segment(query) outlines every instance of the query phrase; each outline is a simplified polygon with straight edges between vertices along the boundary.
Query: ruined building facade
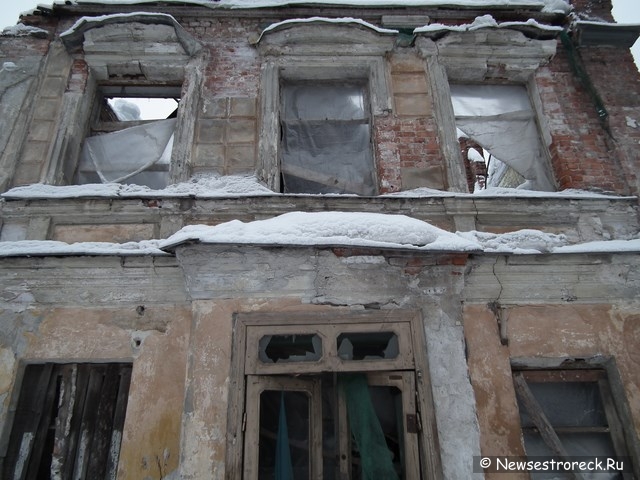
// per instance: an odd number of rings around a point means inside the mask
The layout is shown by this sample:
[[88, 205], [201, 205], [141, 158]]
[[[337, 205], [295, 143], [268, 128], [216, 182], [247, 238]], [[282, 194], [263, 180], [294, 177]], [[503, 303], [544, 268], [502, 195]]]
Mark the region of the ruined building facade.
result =
[[[583, 458], [590, 454], [627, 459], [624, 478], [640, 478], [640, 262], [638, 256], [638, 145], [640, 141], [640, 79], [629, 50], [639, 32], [635, 25], [614, 25], [608, 0], [361, 2], [106, 2], [75, 1], [36, 8], [0, 38], [0, 478], [235, 479], [275, 478], [380, 478], [429, 479], [508, 478], [480, 465], [479, 456]], [[151, 121], [123, 115], [133, 98], [173, 100], [173, 111]], [[510, 473], [509, 478], [531, 478], [527, 472]]]

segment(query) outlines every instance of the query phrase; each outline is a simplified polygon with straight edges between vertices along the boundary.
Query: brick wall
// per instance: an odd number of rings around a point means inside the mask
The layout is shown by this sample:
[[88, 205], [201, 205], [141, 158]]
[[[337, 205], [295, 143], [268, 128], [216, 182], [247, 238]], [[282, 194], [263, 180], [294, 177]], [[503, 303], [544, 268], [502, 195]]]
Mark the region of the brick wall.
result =
[[[608, 117], [604, 122], [599, 119], [594, 100], [585, 86], [572, 70], [569, 54], [559, 41], [557, 54], [551, 62], [536, 73], [535, 81], [541, 94], [544, 112], [547, 119], [552, 139], [550, 149], [554, 175], [560, 189], [573, 188], [592, 190], [600, 190], [622, 194], [637, 194], [639, 185], [636, 171], [637, 147], [640, 142], [640, 76], [629, 50], [625, 48], [608, 46], [577, 47], [577, 58], [587, 73], [607, 111]], [[580, 0], [572, 2], [578, 17], [611, 21], [611, 3], [607, 0]]]
[[[579, 49], [579, 54], [609, 113], [607, 125], [600, 122], [591, 97], [572, 71], [567, 53], [559, 41], [558, 52], [549, 64], [539, 69], [534, 79], [540, 93], [545, 124], [551, 137], [550, 151], [553, 174], [560, 189], [572, 188], [600, 190], [623, 194], [638, 193], [637, 148], [640, 138], [640, 77], [628, 50], [614, 47], [591, 47]], [[257, 164], [258, 129], [260, 124], [259, 97], [261, 59], [251, 42], [269, 22], [249, 18], [177, 16], [181, 25], [203, 45], [203, 84], [200, 88], [192, 171], [215, 171], [222, 173], [252, 172]], [[389, 74], [394, 110], [373, 119], [373, 138], [380, 191], [384, 193], [422, 186], [447, 189], [443, 150], [439, 142], [432, 98], [439, 92], [431, 92], [425, 75], [424, 62], [411, 48], [402, 48], [388, 57]], [[46, 143], [51, 141], [53, 117], [40, 112], [45, 106], [50, 110], [61, 89], [49, 88], [49, 93], [41, 89], [39, 98], [47, 101], [33, 109], [34, 120], [27, 132], [28, 140], [15, 176], [18, 184], [39, 181], [41, 168], [36, 163], [46, 155]], [[43, 55], [49, 50], [49, 40], [27, 37], [3, 38], [0, 44], [0, 60], [23, 55]], [[61, 91], [84, 92], [88, 70], [80, 56], [76, 55], [67, 72], [54, 72], [49, 69], [42, 73], [66, 83]], [[577, 0], [573, 3], [580, 17], [593, 16], [611, 21], [609, 0]], [[29, 17], [29, 21], [52, 31], [56, 28], [55, 18]], [[67, 27], [74, 19], [66, 17], [58, 27], [59, 31]]]

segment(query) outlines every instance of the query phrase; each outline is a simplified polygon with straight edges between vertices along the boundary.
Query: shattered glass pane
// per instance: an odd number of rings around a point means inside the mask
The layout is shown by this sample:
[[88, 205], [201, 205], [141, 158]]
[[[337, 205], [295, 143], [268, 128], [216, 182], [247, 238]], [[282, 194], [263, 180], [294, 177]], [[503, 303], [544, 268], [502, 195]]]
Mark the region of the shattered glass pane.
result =
[[322, 342], [320, 337], [316, 334], [294, 334], [292, 335], [267, 335], [262, 337], [259, 342], [259, 358], [262, 363], [277, 363], [318, 361], [322, 355]]
[[393, 332], [365, 332], [363, 333], [343, 333], [338, 336], [337, 340], [338, 356], [344, 360], [394, 359], [399, 355], [399, 348], [397, 335]]

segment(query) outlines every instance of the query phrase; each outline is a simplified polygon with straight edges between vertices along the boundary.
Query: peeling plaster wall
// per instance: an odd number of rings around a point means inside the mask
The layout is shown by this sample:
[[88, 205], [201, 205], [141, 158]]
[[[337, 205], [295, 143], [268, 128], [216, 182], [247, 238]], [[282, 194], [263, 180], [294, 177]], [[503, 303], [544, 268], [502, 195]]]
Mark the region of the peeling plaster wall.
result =
[[12, 295], [5, 295], [0, 304], [0, 398], [0, 454], [4, 455], [14, 403], [19, 391], [17, 381], [25, 363], [46, 361], [59, 363], [120, 361], [133, 363], [133, 369], [122, 442], [118, 478], [135, 480], [165, 478], [178, 469], [188, 341], [191, 317], [191, 306], [174, 301], [179, 295], [167, 295], [167, 291], [154, 291], [153, 285], [162, 286], [179, 279], [170, 289], [184, 294], [182, 276], [177, 269], [164, 268], [164, 279], [154, 278], [152, 260], [142, 261], [146, 282], [131, 276], [133, 269], [140, 273], [140, 268], [126, 269], [119, 259], [93, 258], [63, 259], [6, 259], [2, 261], [2, 283]]
[[[0, 369], [0, 447], [6, 444], [17, 382], [24, 362], [133, 361], [133, 373], [119, 468], [119, 479], [222, 478], [228, 473], [228, 448], [243, 440], [228, 435], [228, 414], [233, 375], [234, 314], [250, 312], [319, 315], [371, 311], [420, 312], [426, 340], [425, 348], [443, 476], [448, 479], [484, 477], [473, 473], [473, 455], [523, 454], [518, 412], [511, 376], [512, 362], [558, 362], [564, 358], [614, 358], [630, 411], [629, 423], [640, 431], [640, 380], [637, 373], [640, 362], [640, 312], [628, 292], [640, 290], [639, 259], [634, 254], [493, 256], [340, 248], [226, 246], [194, 244], [178, 247], [176, 258], [80, 257], [2, 259], [0, 278], [4, 291], [0, 304]], [[497, 298], [504, 310], [509, 346], [502, 346], [495, 316], [486, 305]]]
[[[464, 326], [469, 355], [469, 368], [477, 405], [480, 429], [482, 455], [524, 455], [519, 417], [512, 377], [512, 364], [520, 364], [556, 366], [566, 359], [584, 359], [587, 363], [604, 366], [603, 359], [613, 358], [631, 416], [627, 421], [638, 433], [640, 425], [640, 379], [638, 375], [640, 360], [637, 353], [640, 349], [640, 319], [637, 302], [612, 298], [616, 304], [586, 304], [572, 303], [539, 305], [515, 304], [505, 306], [502, 315], [507, 322], [508, 345], [501, 344], [497, 319], [485, 304], [467, 304], [464, 308]], [[500, 478], [499, 474], [487, 474], [485, 478]]]
[[480, 453], [475, 404], [466, 365], [459, 296], [463, 286], [464, 256], [435, 255], [416, 258], [398, 253], [356, 252], [346, 249], [318, 250], [308, 248], [270, 249], [266, 248], [196, 245], [178, 248], [178, 259], [185, 272], [189, 293], [194, 302], [194, 313], [183, 440], [182, 479], [198, 479], [215, 472], [214, 478], [221, 478], [224, 471], [226, 402], [233, 312], [326, 312], [330, 306], [338, 313], [344, 309], [417, 309], [421, 311], [427, 340], [427, 354], [443, 468], [445, 478], [473, 478], [472, 457]]

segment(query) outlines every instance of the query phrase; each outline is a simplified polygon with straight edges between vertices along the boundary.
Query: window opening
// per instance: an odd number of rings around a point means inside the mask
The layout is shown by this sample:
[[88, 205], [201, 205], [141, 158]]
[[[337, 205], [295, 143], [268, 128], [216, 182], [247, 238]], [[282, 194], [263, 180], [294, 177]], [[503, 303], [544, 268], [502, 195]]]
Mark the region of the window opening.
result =
[[[466, 158], [468, 169], [477, 170], [471, 163], [480, 161], [486, 164], [486, 178], [477, 180], [477, 188], [503, 187], [549, 191], [553, 189], [546, 167], [546, 158], [541, 141], [535, 116], [526, 88], [518, 85], [459, 85], [451, 85], [452, 102], [458, 133]], [[475, 147], [475, 152], [469, 149]]]
[[107, 104], [115, 114], [118, 121], [157, 120], [161, 120], [176, 117], [179, 100], [178, 98], [160, 98], [150, 97], [144, 98], [118, 97], [114, 96], [106, 99]]
[[[376, 478], [395, 479], [419, 478], [419, 465], [417, 459], [417, 439], [414, 433], [407, 432], [406, 413], [415, 411], [415, 395], [413, 373], [407, 372], [350, 373], [335, 372], [301, 376], [296, 378], [275, 376], [250, 376], [247, 397], [247, 424], [252, 425], [252, 412], [258, 410], [259, 452], [257, 459], [257, 477], [251, 474], [252, 468], [250, 460], [245, 470], [248, 478], [285, 480], [310, 478], [363, 480]], [[252, 406], [255, 390], [261, 390], [258, 407]], [[246, 440], [245, 454], [251, 457], [251, 435]], [[406, 465], [408, 457], [414, 463]]]
[[324, 84], [296, 83], [286, 83], [281, 86], [281, 172], [283, 193], [348, 193], [364, 195], [375, 195], [376, 188], [371, 141], [371, 121], [367, 89], [365, 85], [328, 83]]
[[[559, 370], [555, 371], [525, 371], [513, 373], [526, 452], [528, 456], [584, 457], [629, 456], [624, 438], [623, 425], [618, 414], [604, 370]], [[628, 478], [617, 472], [606, 474], [602, 473], [602, 478], [611, 479]], [[541, 474], [533, 473], [531, 478], [548, 478]]]
[[267, 335], [262, 337], [259, 342], [259, 357], [261, 362], [266, 363], [309, 361], [315, 361], [320, 359], [322, 355], [322, 345], [320, 337], [316, 334], [296, 334], [292, 335]]
[[392, 359], [397, 357], [399, 353], [399, 348], [397, 335], [393, 332], [352, 332], [348, 333], [341, 333], [337, 338], [337, 349], [339, 357], [345, 360]]
[[105, 86], [101, 91], [92, 115], [90, 131], [83, 145], [74, 182], [78, 184], [97, 183], [120, 183], [144, 185], [154, 189], [164, 188], [168, 183], [169, 171], [176, 127], [177, 109], [179, 105], [179, 87], [127, 87]]
[[20, 392], [1, 478], [13, 479], [34, 478], [87, 479], [102, 479], [115, 478], [118, 461], [131, 375], [131, 364], [47, 364], [27, 364]]

